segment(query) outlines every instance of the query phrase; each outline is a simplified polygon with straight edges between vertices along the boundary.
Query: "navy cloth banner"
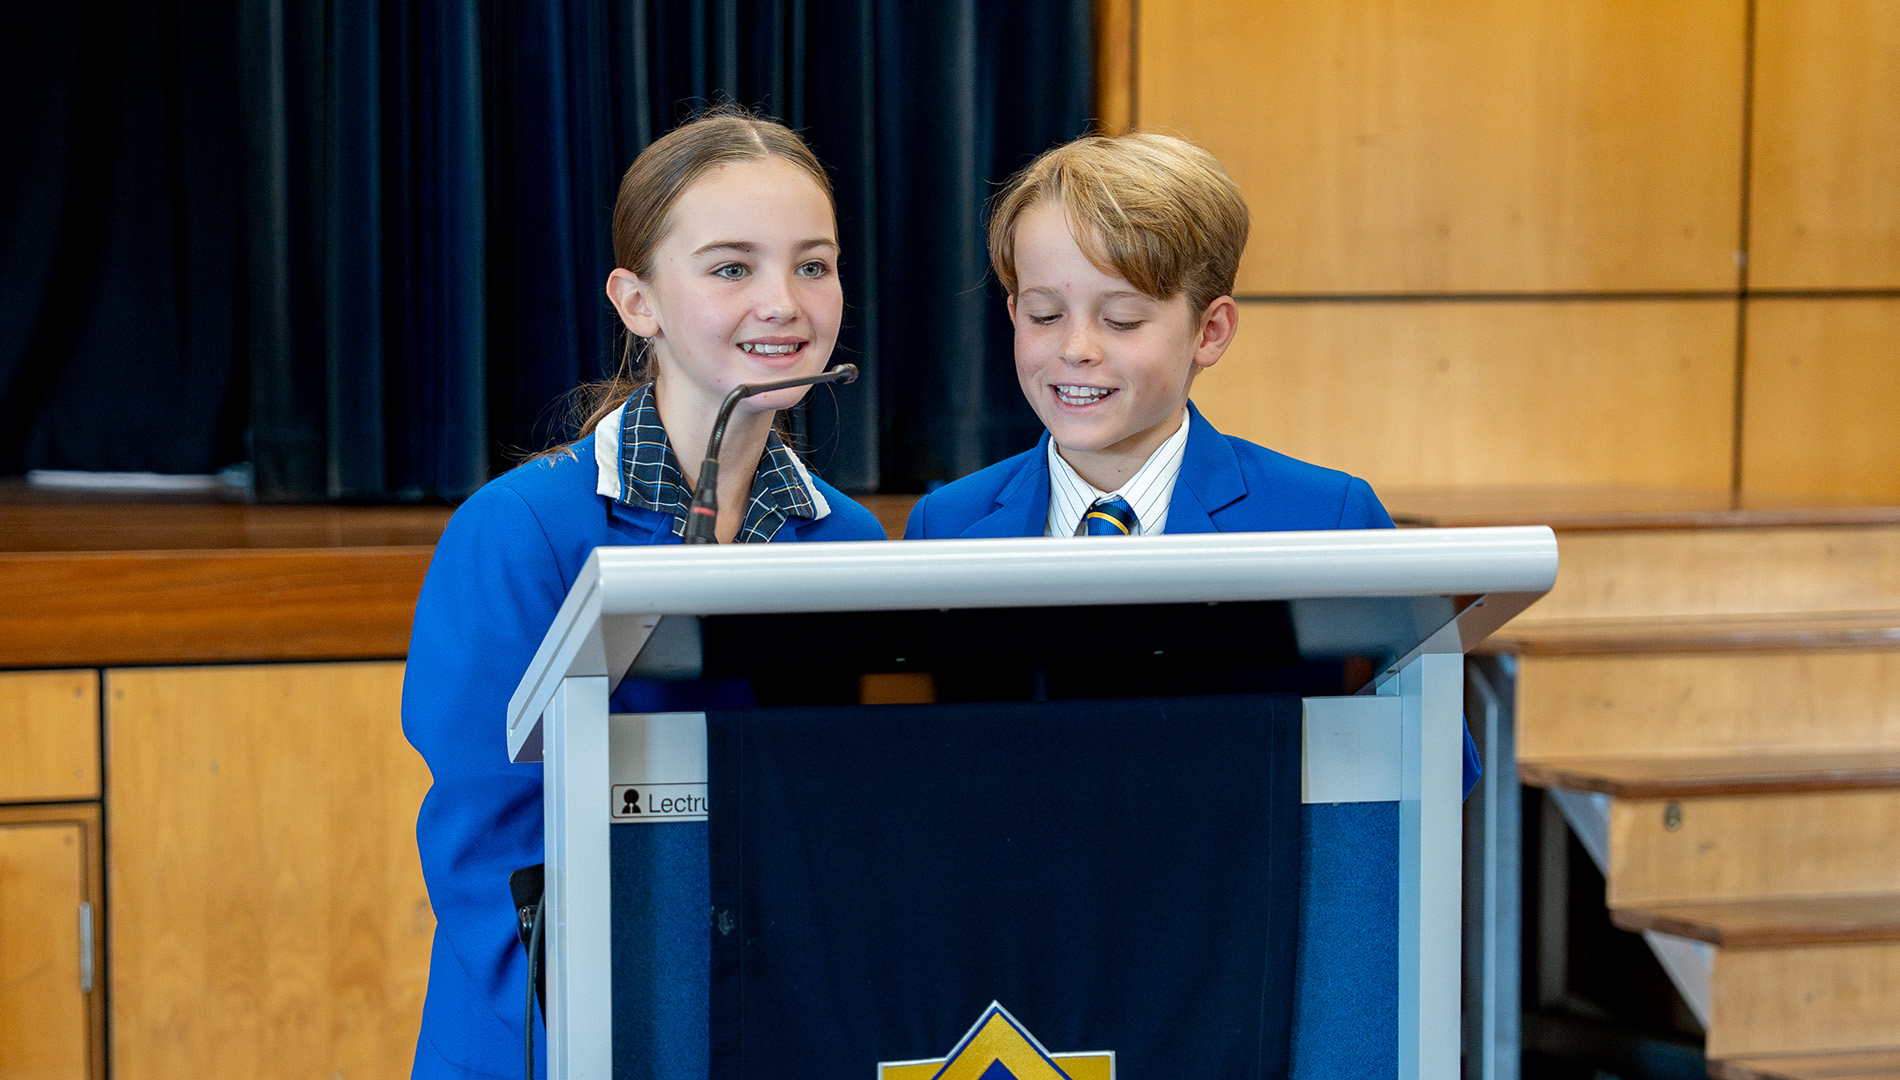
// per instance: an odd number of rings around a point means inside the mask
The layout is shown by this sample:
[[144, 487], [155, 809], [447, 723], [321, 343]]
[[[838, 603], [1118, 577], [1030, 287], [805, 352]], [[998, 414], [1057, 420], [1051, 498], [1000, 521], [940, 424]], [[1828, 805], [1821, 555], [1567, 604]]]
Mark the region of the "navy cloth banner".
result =
[[[713, 1077], [927, 1077], [959, 1052], [1000, 1057], [961, 1064], [983, 1079], [1108, 1075], [1062, 1061], [1113, 1053], [1116, 1077], [1282, 1077], [1288, 1072], [1301, 859], [1300, 700], [1291, 695], [1027, 703], [741, 710], [709, 713], [711, 936], [710, 1057]], [[1010, 1046], [1065, 1071], [1023, 1067]]]

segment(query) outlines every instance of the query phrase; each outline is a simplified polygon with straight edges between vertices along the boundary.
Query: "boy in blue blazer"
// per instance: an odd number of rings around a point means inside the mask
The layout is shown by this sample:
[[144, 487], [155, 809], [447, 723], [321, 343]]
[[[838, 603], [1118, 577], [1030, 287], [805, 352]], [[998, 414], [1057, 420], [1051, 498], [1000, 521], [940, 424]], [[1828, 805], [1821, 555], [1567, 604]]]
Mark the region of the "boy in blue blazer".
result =
[[[992, 264], [1007, 292], [1020, 388], [1048, 430], [1037, 447], [963, 478], [919, 499], [907, 523], [906, 539], [1391, 528], [1391, 519], [1366, 482], [1217, 432], [1188, 400], [1195, 375], [1219, 361], [1235, 337], [1239, 310], [1231, 295], [1250, 220], [1242, 193], [1209, 152], [1177, 138], [1136, 132], [1116, 137], [1089, 136], [1047, 152], [1011, 180], [998, 198], [988, 231]], [[1393, 803], [1306, 807], [1293, 1074], [1300, 1077], [1392, 1077], [1397, 1069], [1397, 813]], [[1477, 775], [1476, 751], [1466, 736], [1466, 791]]]
[[1131, 533], [1390, 528], [1392, 522], [1367, 484], [1346, 474], [1313, 466], [1214, 430], [1188, 401], [1194, 377], [1220, 359], [1234, 339], [1239, 313], [1231, 294], [1250, 222], [1238, 187], [1204, 149], [1168, 136], [1139, 133], [1112, 138], [1088, 137], [1048, 152], [1013, 179], [1000, 197], [989, 225], [992, 265], [1007, 291], [1022, 391], [1048, 430], [1038, 447], [961, 479], [918, 501], [908, 523], [906, 538], [1078, 535], [1085, 513], [1095, 503], [1118, 499], [1132, 512]]

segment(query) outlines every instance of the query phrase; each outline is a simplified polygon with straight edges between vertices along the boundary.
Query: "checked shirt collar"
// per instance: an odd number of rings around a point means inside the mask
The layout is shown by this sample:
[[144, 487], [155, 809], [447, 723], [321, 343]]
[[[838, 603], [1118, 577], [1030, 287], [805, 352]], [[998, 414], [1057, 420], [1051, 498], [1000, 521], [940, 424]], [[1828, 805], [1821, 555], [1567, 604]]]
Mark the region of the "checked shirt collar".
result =
[[[692, 494], [658, 416], [651, 383], [635, 391], [621, 408], [602, 420], [596, 429], [596, 458], [599, 469], [598, 493], [621, 503], [669, 515], [672, 534], [682, 536]], [[830, 514], [830, 506], [801, 462], [774, 431], [768, 434], [765, 451], [754, 477], [746, 514], [736, 539], [742, 543], [769, 542], [790, 518], [817, 520]]]

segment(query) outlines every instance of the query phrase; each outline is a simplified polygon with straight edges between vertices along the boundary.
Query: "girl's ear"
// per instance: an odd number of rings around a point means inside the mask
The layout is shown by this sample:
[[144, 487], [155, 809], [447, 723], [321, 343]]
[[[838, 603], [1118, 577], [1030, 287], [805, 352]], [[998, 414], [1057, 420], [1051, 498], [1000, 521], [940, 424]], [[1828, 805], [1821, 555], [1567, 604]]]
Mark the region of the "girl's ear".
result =
[[1193, 361], [1197, 368], [1209, 368], [1220, 359], [1234, 339], [1237, 331], [1238, 309], [1236, 302], [1229, 296], [1221, 296], [1212, 301], [1202, 315], [1196, 337]]
[[658, 337], [660, 326], [653, 310], [650, 286], [628, 270], [617, 268], [611, 272], [605, 287], [606, 295], [628, 330], [636, 336], [643, 338]]

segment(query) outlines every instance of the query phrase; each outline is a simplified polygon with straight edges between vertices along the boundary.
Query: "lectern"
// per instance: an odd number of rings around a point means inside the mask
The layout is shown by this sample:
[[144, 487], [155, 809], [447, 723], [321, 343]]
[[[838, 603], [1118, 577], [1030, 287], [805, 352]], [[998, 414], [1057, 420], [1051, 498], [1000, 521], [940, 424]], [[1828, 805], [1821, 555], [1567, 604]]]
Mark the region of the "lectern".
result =
[[[1190, 620], [1226, 606], [1267, 605], [1280, 613], [1281, 647], [1311, 661], [1340, 661], [1359, 674], [1357, 692], [1304, 700], [1304, 801], [1396, 801], [1399, 821], [1399, 1072], [1403, 1079], [1455, 1080], [1460, 1070], [1462, 655], [1552, 587], [1558, 552], [1550, 529], [1532, 527], [1135, 537], [598, 549], [585, 564], [509, 705], [509, 747], [515, 760], [545, 762], [549, 1072], [565, 1080], [610, 1080], [613, 1020], [611, 954], [609, 693], [623, 677], [693, 676], [705, 668], [717, 619], [811, 615], [828, 627], [890, 626], [892, 616], [1009, 620], [1012, 614], [1082, 606], [1148, 606]], [[667, 724], [646, 728], [652, 755], [692, 757], [693, 745], [665, 746]], [[889, 667], [911, 661], [874, 641], [849, 653]], [[688, 784], [679, 808], [696, 810]]]

